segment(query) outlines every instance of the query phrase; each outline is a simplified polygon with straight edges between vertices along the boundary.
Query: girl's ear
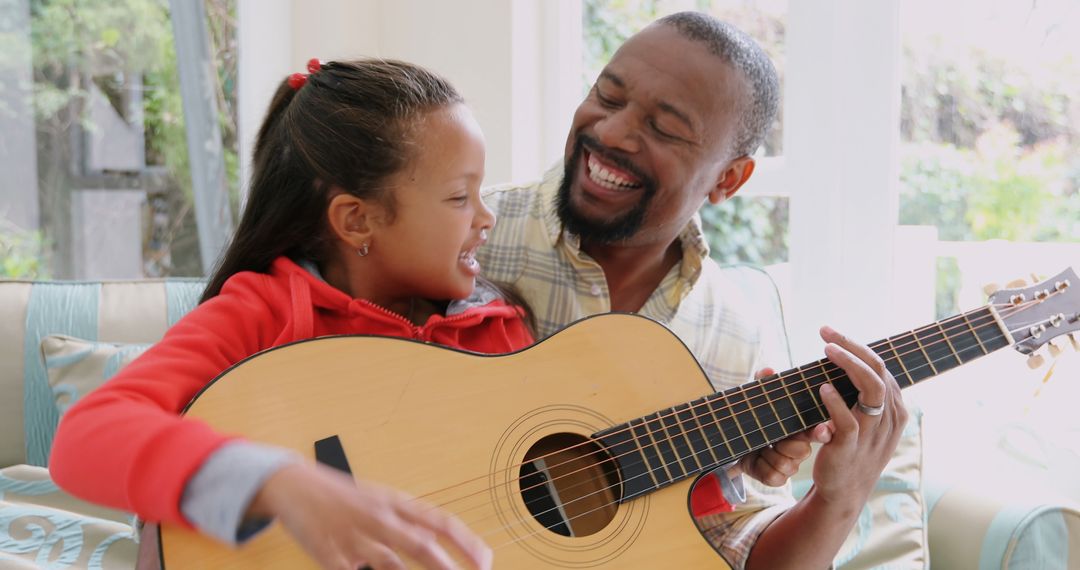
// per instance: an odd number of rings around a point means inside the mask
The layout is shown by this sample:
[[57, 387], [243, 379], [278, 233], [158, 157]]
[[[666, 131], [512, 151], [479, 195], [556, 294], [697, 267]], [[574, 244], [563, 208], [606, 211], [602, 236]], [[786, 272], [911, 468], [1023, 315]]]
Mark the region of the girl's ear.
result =
[[359, 249], [365, 244], [370, 245], [381, 214], [379, 206], [370, 201], [364, 200], [344, 192], [340, 192], [331, 199], [327, 213], [329, 225], [335, 237], [342, 241], [352, 249]]

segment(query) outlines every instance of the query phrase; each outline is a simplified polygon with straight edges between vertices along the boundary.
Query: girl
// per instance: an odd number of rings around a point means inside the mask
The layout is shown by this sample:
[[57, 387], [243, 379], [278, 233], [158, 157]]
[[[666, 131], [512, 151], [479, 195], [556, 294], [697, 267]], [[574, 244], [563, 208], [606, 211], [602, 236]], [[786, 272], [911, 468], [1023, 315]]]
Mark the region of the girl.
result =
[[143, 520], [184, 523], [234, 545], [276, 518], [313, 558], [327, 568], [400, 568], [405, 555], [426, 568], [449, 569], [455, 565], [439, 539], [458, 549], [477, 568], [490, 568], [491, 552], [479, 538], [453, 517], [418, 503], [403, 494], [301, 460], [288, 451], [227, 437], [178, 414], [202, 387], [233, 364], [261, 350], [302, 339], [340, 333], [376, 334], [422, 339], [469, 350], [492, 353], [518, 350], [533, 341], [520, 307], [506, 302], [494, 287], [480, 280], [475, 254], [496, 219], [479, 198], [485, 153], [482, 133], [457, 92], [445, 80], [421, 68], [401, 62], [371, 60], [322, 64], [312, 59], [308, 75], [294, 74], [280, 85], [257, 137], [250, 194], [241, 222], [198, 307], [174, 326], [156, 346], [66, 413], [55, 438], [49, 469], [58, 484], [81, 498], [137, 513]]

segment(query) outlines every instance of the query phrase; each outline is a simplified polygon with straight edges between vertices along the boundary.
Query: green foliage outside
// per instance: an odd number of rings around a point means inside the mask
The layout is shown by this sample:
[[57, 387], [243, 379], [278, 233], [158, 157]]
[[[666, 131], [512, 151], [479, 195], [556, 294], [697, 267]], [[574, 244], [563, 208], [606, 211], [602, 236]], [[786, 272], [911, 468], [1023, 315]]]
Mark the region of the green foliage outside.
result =
[[[45, 235], [64, 230], [67, 194], [76, 183], [71, 170], [79, 171], [77, 154], [71, 147], [71, 129], [75, 124], [91, 133], [96, 129], [87, 112], [91, 83], [98, 85], [122, 117], [128, 118], [122, 99], [133, 84], [142, 91], [141, 119], [145, 137], [147, 172], [164, 169], [166, 182], [151, 193], [149, 203], [163, 205], [145, 215], [154, 225], [163, 213], [167, 218], [160, 228], [148, 228], [144, 248], [148, 271], [156, 275], [201, 275], [193, 205], [191, 179], [175, 48], [168, 0], [31, 0], [31, 38], [33, 69], [33, 105], [38, 136], [40, 191]], [[230, 197], [235, 207], [239, 197], [235, 96], [235, 0], [205, 0], [212, 41], [211, 52], [219, 73], [218, 103]]]
[[[905, 47], [901, 129], [900, 224], [935, 226], [943, 241], [975, 241], [998, 239], [1017, 241], [1080, 241], [1080, 120], [1073, 94], [1080, 94], [1080, 64], [1072, 56], [1050, 53], [1036, 68], [974, 46], [949, 49], [932, 40], [907, 43]], [[940, 317], [958, 312], [959, 269], [954, 259], [938, 259], [937, 312]]]
[[28, 232], [15, 226], [0, 216], [0, 277], [9, 278], [34, 279], [44, 279], [50, 277], [46, 261], [47, 250], [42, 232]]

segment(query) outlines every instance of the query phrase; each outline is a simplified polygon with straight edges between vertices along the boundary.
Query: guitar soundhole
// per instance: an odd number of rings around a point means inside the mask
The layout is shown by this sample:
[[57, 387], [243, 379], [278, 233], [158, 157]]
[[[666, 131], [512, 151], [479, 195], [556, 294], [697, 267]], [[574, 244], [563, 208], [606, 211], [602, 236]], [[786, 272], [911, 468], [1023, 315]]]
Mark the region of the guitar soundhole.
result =
[[621, 487], [614, 460], [589, 438], [577, 434], [561, 433], [548, 436], [537, 442], [527, 453], [521, 468], [519, 481], [523, 500], [534, 519], [547, 529], [564, 536], [578, 537], [591, 535], [605, 528], [616, 515], [621, 494]]

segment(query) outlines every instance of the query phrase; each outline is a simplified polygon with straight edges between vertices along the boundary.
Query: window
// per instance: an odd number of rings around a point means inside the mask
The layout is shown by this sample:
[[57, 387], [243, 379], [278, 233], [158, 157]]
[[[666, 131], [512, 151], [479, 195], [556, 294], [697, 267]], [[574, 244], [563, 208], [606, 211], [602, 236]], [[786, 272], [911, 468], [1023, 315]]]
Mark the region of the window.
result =
[[[130, 278], [205, 274], [205, 259], [207, 228], [198, 226], [196, 212], [203, 201], [226, 198], [234, 205], [238, 196], [236, 138], [236, 51], [235, 0], [206, 0], [204, 5], [153, 0], [15, 0], [0, 30], [4, 75], [0, 89], [0, 115], [5, 141], [0, 150], [0, 166], [6, 173], [0, 205], [0, 275], [36, 278]], [[194, 122], [188, 116], [193, 110], [210, 124], [222, 151], [211, 156], [223, 173], [217, 188], [192, 180], [187, 132]], [[210, 80], [214, 94], [210, 101], [182, 101], [186, 83]], [[213, 59], [216, 78], [198, 78], [201, 63], [188, 53]], [[184, 10], [184, 19], [170, 12], [171, 5]], [[213, 148], [207, 136], [198, 149]], [[186, 66], [197, 71], [186, 75], [180, 72]], [[206, 164], [201, 153], [195, 163]]]
[[[1058, 0], [1039, 2], [938, 2], [910, 0], [901, 4], [902, 72], [899, 221], [897, 248], [901, 258], [921, 267], [907, 269], [929, 283], [922, 304], [941, 318], [985, 304], [984, 283], [1053, 275], [1080, 260], [1080, 42], [1080, 5]], [[945, 472], [970, 473], [971, 462], [1004, 452], [1045, 473], [1060, 491], [1074, 489], [1057, 473], [1073, 473], [1080, 462], [1075, 415], [1077, 361], [1073, 353], [1030, 371], [1021, 356], [1006, 350], [949, 374], [949, 378], [919, 388], [928, 417], [942, 417], [945, 428], [926, 440], [928, 452]]]
[[902, 3], [903, 49], [900, 224], [930, 227], [921, 234], [936, 258], [935, 310], [939, 319], [983, 302], [982, 286], [1012, 268], [1015, 277], [1055, 273], [1080, 256], [1080, 66], [1080, 48], [1075, 40], [1080, 31], [1080, 7], [1070, 2], [941, 3], [916, 0]]

